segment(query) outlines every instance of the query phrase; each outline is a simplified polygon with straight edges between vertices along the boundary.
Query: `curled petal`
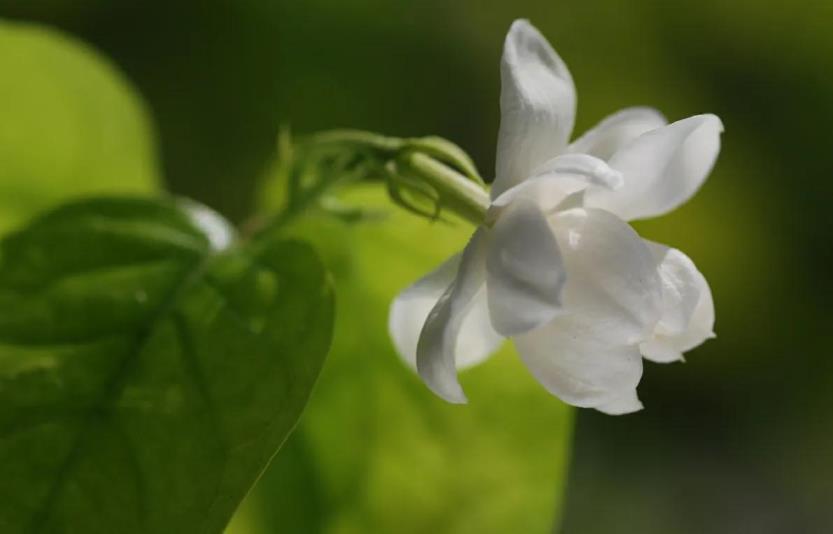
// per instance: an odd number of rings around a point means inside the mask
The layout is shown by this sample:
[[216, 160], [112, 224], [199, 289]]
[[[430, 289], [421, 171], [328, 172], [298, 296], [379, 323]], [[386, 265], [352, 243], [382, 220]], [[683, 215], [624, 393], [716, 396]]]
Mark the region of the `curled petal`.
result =
[[550, 176], [557, 177], [568, 177], [578, 181], [612, 190], [620, 189], [624, 182], [620, 172], [610, 167], [604, 160], [591, 155], [575, 153], [571, 154], [563, 154], [549, 160], [533, 171], [533, 178]]
[[[458, 271], [461, 255], [456, 254], [444, 262], [433, 271], [403, 291], [394, 299], [389, 312], [389, 331], [398, 353], [409, 366], [416, 370], [417, 346], [420, 334], [431, 310], [454, 280]], [[477, 295], [462, 323], [455, 350], [457, 369], [463, 369], [480, 363], [496, 350], [502, 339], [491, 327], [484, 287]]]
[[[485, 267], [486, 239], [485, 230], [479, 229], [475, 233], [463, 252], [455, 278], [442, 294], [428, 314], [417, 343], [416, 358], [417, 371], [432, 391], [449, 402], [464, 403], [466, 398], [457, 379], [456, 354], [458, 347], [465, 349], [471, 348], [488, 353], [495, 347], [498, 338], [489, 325], [486, 302], [482, 295], [485, 291]], [[467, 318], [474, 322], [467, 325]]]
[[496, 177], [492, 189], [492, 198], [528, 177], [535, 168], [561, 152], [565, 148], [574, 124], [576, 101], [575, 89], [572, 78], [565, 64], [538, 30], [525, 20], [517, 20], [512, 24], [505, 41], [501, 67], [501, 120], [497, 150]]
[[569, 152], [589, 154], [598, 158], [605, 160], [609, 159], [613, 154], [641, 135], [651, 130], [665, 126], [667, 122], [663, 115], [656, 110], [645, 107], [633, 107], [624, 109], [607, 117], [572, 143], [569, 148]]
[[686, 329], [693, 315], [705, 287], [705, 279], [697, 270], [692, 261], [680, 251], [663, 245], [645, 240], [646, 244], [654, 257], [662, 285], [662, 314], [656, 329], [664, 333], [673, 334], [680, 333]]
[[642, 373], [642, 360], [637, 347], [620, 344], [603, 326], [588, 318], [575, 315], [560, 316], [546, 326], [529, 332], [515, 338], [516, 346], [522, 360], [534, 376], [547, 390], [567, 403], [575, 406], [597, 408], [612, 412], [618, 408], [621, 414], [636, 409], [628, 395], [635, 390]]
[[494, 214], [517, 200], [522, 199], [536, 203], [543, 211], [548, 212], [558, 209], [564, 209], [562, 205], [565, 199], [592, 186], [613, 189], [621, 187], [623, 182], [622, 174], [609, 167], [605, 161], [585, 154], [563, 154], [549, 160], [534, 170], [531, 177], [514, 186], [494, 199], [491, 205], [492, 214], [489, 218], [497, 218]]
[[683, 352], [695, 347], [713, 336], [714, 308], [710, 289], [704, 277], [687, 256], [678, 250], [652, 242], [646, 242], [653, 254], [662, 283], [662, 294], [661, 317], [656, 327], [653, 339], [643, 342], [640, 347], [644, 356], [651, 360], [664, 363], [683, 359]]
[[704, 290], [692, 316], [690, 323], [686, 331], [676, 336], [674, 342], [681, 352], [686, 352], [698, 346], [707, 340], [716, 337], [713, 329], [715, 320], [714, 304], [712, 294], [704, 279], [703, 281]]
[[455, 362], [458, 370], [463, 370], [481, 363], [494, 353], [500, 346], [504, 339], [493, 327], [488, 306], [487, 292], [484, 285], [478, 292], [474, 298], [464, 318], [457, 340], [455, 351]]
[[625, 186], [616, 191], [597, 189], [587, 194], [588, 205], [608, 210], [625, 220], [648, 218], [669, 212], [689, 199], [706, 179], [714, 164], [720, 148], [720, 135], [724, 128], [719, 118], [713, 115], [697, 115], [647, 132], [636, 138], [613, 154], [608, 163], [624, 175]]
[[545, 216], [533, 202], [524, 199], [514, 202], [504, 210], [489, 235], [489, 248], [486, 258], [488, 303], [492, 323], [496, 331], [507, 337], [514, 336], [547, 323], [561, 311], [561, 295], [565, 280], [564, 268], [557, 242]]
[[416, 352], [419, 335], [431, 310], [436, 304], [442, 294], [453, 281], [457, 273], [461, 254], [455, 254], [434, 270], [398, 294], [392, 302], [389, 312], [388, 325], [391, 338], [397, 351], [409, 366], [416, 368]]
[[564, 259], [567, 276], [563, 297], [565, 309], [599, 325], [620, 345], [639, 344], [651, 336], [659, 319], [662, 294], [659, 277], [654, 259], [647, 246], [631, 227], [613, 215], [602, 210], [578, 208], [557, 213], [549, 219]]

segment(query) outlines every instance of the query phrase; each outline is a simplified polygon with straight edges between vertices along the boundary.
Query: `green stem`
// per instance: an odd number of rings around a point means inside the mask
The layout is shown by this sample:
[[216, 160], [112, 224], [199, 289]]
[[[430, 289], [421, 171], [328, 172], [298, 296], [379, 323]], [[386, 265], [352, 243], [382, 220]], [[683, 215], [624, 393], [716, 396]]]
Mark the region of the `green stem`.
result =
[[481, 225], [484, 221], [490, 203], [488, 193], [474, 182], [450, 167], [425, 154], [416, 152], [408, 152], [399, 158], [398, 163], [406, 168], [410, 174], [421, 179], [436, 189], [440, 194], [445, 204], [456, 213], [476, 226]]
[[[297, 153], [302, 159], [322, 154], [356, 153], [378, 163], [380, 168], [392, 168], [394, 181], [396, 174], [413, 182], [420, 183], [434, 191], [437, 209], [446, 209], [477, 226], [482, 224], [490, 204], [489, 197], [471, 160], [459, 147], [443, 139], [434, 137], [407, 139], [394, 138], [358, 130], [333, 130], [312, 135], [303, 140]], [[323, 175], [308, 188], [291, 191], [287, 203], [279, 213], [254, 222], [247, 233], [252, 237], [277, 232], [313, 205], [331, 188], [345, 181], [348, 175]], [[290, 177], [296, 153], [287, 151]], [[294, 182], [290, 179], [290, 187]]]
[[369, 132], [358, 130], [342, 129], [327, 131], [313, 135], [306, 139], [306, 142], [312, 145], [351, 145], [391, 154], [395, 153], [403, 147], [403, 140], [397, 138], [387, 137]]

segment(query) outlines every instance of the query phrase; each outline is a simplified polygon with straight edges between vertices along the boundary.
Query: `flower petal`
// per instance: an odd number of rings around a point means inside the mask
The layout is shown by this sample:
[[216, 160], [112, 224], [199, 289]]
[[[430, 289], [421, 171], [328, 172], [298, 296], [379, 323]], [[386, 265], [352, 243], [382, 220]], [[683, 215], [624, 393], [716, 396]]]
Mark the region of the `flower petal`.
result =
[[411, 367], [416, 368], [416, 350], [420, 333], [431, 310], [436, 304], [442, 294], [453, 281], [457, 273], [461, 254], [455, 254], [444, 262], [434, 270], [398, 294], [393, 301], [389, 311], [388, 326], [391, 337], [397, 352]]
[[497, 332], [507, 337], [517, 335], [547, 323], [561, 311], [561, 295], [565, 280], [564, 267], [558, 245], [545, 216], [533, 201], [520, 198], [505, 208], [489, 234], [489, 248], [486, 258], [488, 303], [492, 324]]
[[518, 199], [523, 199], [534, 202], [545, 212], [563, 208], [561, 204], [566, 198], [591, 186], [595, 186], [615, 189], [622, 186], [623, 180], [621, 173], [610, 168], [604, 160], [584, 154], [563, 154], [549, 160], [535, 169], [530, 177], [504, 192], [492, 201], [490, 209], [492, 213], [486, 219], [495, 219], [500, 210]]
[[635, 388], [624, 393], [620, 396], [597, 407], [596, 409], [609, 415], [622, 415], [642, 410], [644, 406], [639, 399]]
[[578, 314], [603, 327], [617, 344], [626, 345], [635, 344], [650, 338], [659, 319], [662, 294], [659, 277], [654, 259], [647, 246], [631, 227], [613, 215], [602, 210], [577, 208], [557, 213], [549, 219], [564, 259], [567, 277], [563, 295], [564, 307], [568, 312]]
[[[444, 262], [434, 270], [404, 290], [394, 299], [389, 312], [389, 331], [397, 352], [410, 367], [416, 369], [417, 346], [420, 334], [430, 312], [457, 275], [461, 254], [456, 254]], [[479, 291], [463, 321], [458, 337], [455, 351], [457, 369], [463, 369], [480, 363], [495, 351], [503, 339], [492, 327], [488, 312], [485, 287]]]
[[455, 362], [458, 370], [463, 370], [474, 366], [484, 361], [498, 349], [505, 338], [493, 329], [489, 311], [486, 287], [482, 286], [473, 299], [468, 311], [465, 316], [458, 336], [455, 351]]
[[663, 363], [682, 360], [682, 353], [693, 348], [713, 336], [714, 308], [710, 289], [704, 277], [687, 256], [678, 250], [659, 244], [646, 241], [654, 257], [662, 283], [662, 315], [656, 327], [654, 338], [642, 343], [640, 347], [644, 356], [651, 360]]
[[575, 89], [572, 78], [565, 64], [538, 30], [525, 20], [517, 20], [511, 26], [505, 41], [501, 67], [501, 120], [497, 150], [496, 177], [492, 189], [492, 198], [528, 177], [536, 167], [563, 151], [566, 146], [574, 123], [576, 103]]
[[[423, 327], [417, 344], [416, 365], [418, 372], [431, 390], [449, 402], [464, 403], [466, 398], [457, 379], [455, 355], [458, 346], [478, 348], [490, 344], [482, 340], [482, 346], [476, 338], [483, 333], [492, 340], [495, 336], [484, 319], [488, 317], [485, 300], [479, 296], [484, 293], [485, 271], [485, 260], [487, 237], [484, 229], [478, 229], [472, 237], [463, 252], [456, 277], [443, 293], [430, 311]], [[463, 332], [467, 317], [475, 317], [478, 327]]]
[[556, 156], [538, 167], [533, 172], [533, 178], [544, 177], [549, 175], [570, 177], [575, 180], [613, 190], [621, 188], [624, 184], [623, 176], [620, 172], [613, 169], [602, 159], [588, 154], [569, 153]]
[[720, 135], [723, 130], [722, 122], [714, 115], [699, 115], [676, 122], [664, 127], [649, 131], [638, 137], [612, 155], [609, 161], [610, 166], [624, 174], [625, 186], [617, 191], [597, 189], [587, 194], [588, 205], [608, 210], [625, 220], [648, 218], [669, 212], [689, 199], [703, 183], [713, 166], [720, 148]]
[[661, 113], [654, 109], [645, 107], [630, 107], [622, 110], [607, 117], [572, 143], [569, 148], [569, 152], [589, 154], [601, 159], [607, 160], [617, 151], [644, 133], [666, 125], [667, 121]]
[[605, 328], [588, 317], [570, 315], [558, 317], [546, 326], [529, 332], [515, 338], [516, 347], [523, 361], [538, 381], [550, 392], [569, 404], [581, 407], [612, 407], [613, 403], [621, 402], [622, 397], [635, 389], [642, 375], [642, 360], [637, 347], [618, 344]]

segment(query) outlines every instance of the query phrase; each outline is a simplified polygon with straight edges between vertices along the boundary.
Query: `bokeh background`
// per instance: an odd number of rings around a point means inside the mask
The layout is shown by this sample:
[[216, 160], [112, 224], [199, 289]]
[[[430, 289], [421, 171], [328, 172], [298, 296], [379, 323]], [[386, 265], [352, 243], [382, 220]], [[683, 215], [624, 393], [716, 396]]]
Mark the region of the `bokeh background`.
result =
[[[640, 391], [646, 411], [619, 419], [587, 411], [575, 411], [575, 428], [570, 439], [570, 412], [546, 395], [529, 397], [529, 411], [540, 410], [542, 427], [573, 444], [559, 533], [833, 533], [833, 260], [833, 31], [833, 3], [816, 0], [645, 0], [519, 0], [501, 3], [482, 0], [245, 0], [229, 1], [179, 0], [0, 0], [0, 18], [42, 23], [87, 42], [112, 63], [138, 91], [140, 100], [115, 105], [146, 107], [154, 146], [101, 134], [92, 144], [131, 142], [154, 154], [155, 163], [115, 161], [104, 175], [78, 180], [122, 180], [125, 172], [154, 174], [173, 192], [197, 198], [239, 222], [259, 204], [258, 184], [271, 165], [279, 125], [288, 123], [296, 133], [346, 126], [399, 135], [439, 134], [455, 141], [471, 153], [485, 176], [491, 176], [498, 123], [499, 57], [505, 31], [515, 17], [529, 17], [548, 37], [571, 68], [579, 94], [578, 133], [625, 105], [653, 105], [673, 120], [705, 111], [717, 113], [726, 125], [722, 155], [712, 176], [697, 197], [672, 215], [637, 225], [643, 236], [678, 247], [694, 259], [712, 285], [717, 308], [717, 338], [691, 353], [684, 365], [647, 365]], [[350, 481], [363, 475], [361, 465], [342, 471], [335, 463], [324, 467], [340, 489], [315, 501], [298, 496], [323, 493], [311, 488], [286, 493], [268, 505], [247, 501], [237, 532], [271, 532], [269, 515], [294, 518], [296, 532], [362, 532], [444, 531], [420, 520], [421, 504], [454, 516], [457, 505], [430, 502], [431, 487], [445, 482], [433, 474], [396, 501], [388, 521], [346, 516], [326, 522], [334, 498], [342, 506], [403, 485], [393, 464], [373, 489], [357, 493]], [[324, 225], [312, 229], [338, 270], [358, 269], [346, 258], [350, 250], [366, 253], [366, 285], [347, 289], [356, 303], [376, 285], [387, 288], [407, 266], [381, 263], [391, 249], [372, 234], [359, 237]], [[512, 524], [499, 510], [535, 500], [551, 479], [514, 474], [535, 465], [509, 459], [496, 467], [460, 457], [471, 472], [492, 470], [512, 491], [468, 508], [487, 525]], [[339, 432], [357, 425], [352, 413], [341, 413], [291, 442], [276, 460], [283, 480], [295, 480], [294, 488], [315, 484], [303, 469], [304, 439], [327, 439], [332, 451], [352, 451], [370, 430], [361, 427], [355, 436]], [[507, 420], [524, 419], [494, 446], [525, 459], [552, 456], [548, 467], [560, 465], [565, 446], [535, 438], [536, 415], [508, 413]], [[355, 328], [355, 339], [340, 346], [341, 353], [379, 352], [392, 359], [384, 334], [383, 298], [368, 296], [367, 321]], [[356, 361], [341, 358], [325, 373], [310, 410], [332, 382], [366, 379], [349, 372]], [[431, 424], [396, 412], [397, 399], [382, 396], [373, 405], [393, 427]], [[484, 410], [507, 410], [484, 385]], [[436, 248], [443, 253], [457, 246], [443, 228]], [[409, 446], [408, 437], [389, 430], [388, 446]], [[532, 532], [545, 518], [503, 532]], [[40, 97], [58, 113], [60, 108], [47, 91]], [[49, 142], [48, 130], [25, 134]], [[477, 438], [477, 424], [457, 439]], [[414, 380], [412, 396], [423, 399], [421, 385]], [[458, 526], [458, 531], [478, 531], [476, 522]], [[410, 375], [389, 363], [399, 380]], [[6, 129], [3, 140], [23, 135]], [[350, 397], [342, 406], [362, 406]]]

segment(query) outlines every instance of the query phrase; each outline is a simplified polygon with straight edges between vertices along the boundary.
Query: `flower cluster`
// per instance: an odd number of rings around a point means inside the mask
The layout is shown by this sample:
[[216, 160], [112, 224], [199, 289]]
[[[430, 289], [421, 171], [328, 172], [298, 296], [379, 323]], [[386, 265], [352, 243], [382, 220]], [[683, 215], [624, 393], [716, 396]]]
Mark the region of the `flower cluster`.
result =
[[659, 216], [672, 210], [690, 198], [707, 177], [719, 152], [722, 123], [715, 115], [699, 115], [669, 124], [659, 112], [648, 108], [629, 108], [614, 114], [571, 143], [576, 103], [574, 83], [566, 66], [542, 35], [524, 19], [514, 22], [506, 38], [501, 67], [501, 117], [495, 177], [485, 218], [462, 251], [398, 295], [391, 307], [389, 328], [397, 349], [436, 394], [455, 404], [467, 401], [457, 378], [457, 370], [481, 362], [496, 350], [505, 338], [512, 338], [523, 362], [546, 389], [569, 404], [618, 415], [642, 409], [635, 390], [642, 374], [642, 357], [659, 363], [681, 360], [683, 353], [713, 336], [714, 311], [711, 292], [703, 276], [683, 252], [642, 239], [625, 221]]

